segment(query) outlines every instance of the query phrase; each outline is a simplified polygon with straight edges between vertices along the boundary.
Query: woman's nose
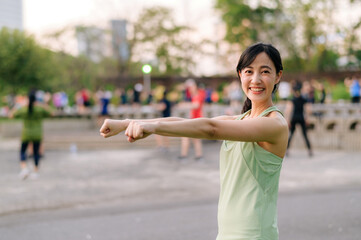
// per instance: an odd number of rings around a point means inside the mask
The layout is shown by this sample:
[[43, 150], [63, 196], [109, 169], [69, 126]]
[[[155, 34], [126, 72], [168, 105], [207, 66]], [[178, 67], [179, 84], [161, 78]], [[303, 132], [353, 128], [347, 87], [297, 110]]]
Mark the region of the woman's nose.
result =
[[254, 73], [252, 79], [252, 83], [260, 83], [261, 81], [261, 75], [257, 73]]

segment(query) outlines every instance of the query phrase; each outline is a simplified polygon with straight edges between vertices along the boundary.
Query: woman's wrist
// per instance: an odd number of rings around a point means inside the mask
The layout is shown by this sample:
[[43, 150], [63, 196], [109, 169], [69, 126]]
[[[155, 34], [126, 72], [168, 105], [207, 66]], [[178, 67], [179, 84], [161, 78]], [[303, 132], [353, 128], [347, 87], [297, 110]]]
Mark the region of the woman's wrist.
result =
[[126, 129], [131, 121], [130, 119], [123, 119], [125, 120], [120, 120], [120, 122], [124, 129]]
[[161, 121], [157, 121], [153, 123], [153, 127], [154, 125], [153, 130], [153, 134], [161, 133], [160, 132], [160, 130], [162, 122]]

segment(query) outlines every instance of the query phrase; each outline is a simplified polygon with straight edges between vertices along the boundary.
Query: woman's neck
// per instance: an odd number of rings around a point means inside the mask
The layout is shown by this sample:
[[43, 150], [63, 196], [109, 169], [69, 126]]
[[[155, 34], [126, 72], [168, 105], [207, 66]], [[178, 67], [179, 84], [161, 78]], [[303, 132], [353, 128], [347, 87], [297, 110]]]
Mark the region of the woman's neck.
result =
[[273, 106], [273, 102], [272, 101], [270, 102], [259, 104], [252, 102], [252, 106], [249, 116], [249, 118], [253, 118], [257, 117], [264, 111], [270, 107]]

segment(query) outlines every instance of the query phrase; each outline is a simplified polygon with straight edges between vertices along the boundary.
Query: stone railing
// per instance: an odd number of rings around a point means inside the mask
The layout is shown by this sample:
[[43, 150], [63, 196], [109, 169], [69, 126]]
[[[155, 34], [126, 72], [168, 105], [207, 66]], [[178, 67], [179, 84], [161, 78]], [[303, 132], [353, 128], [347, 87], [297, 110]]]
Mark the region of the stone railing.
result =
[[[308, 119], [308, 133], [311, 143], [314, 148], [348, 150], [361, 150], [361, 104], [350, 104], [341, 103], [337, 104], [312, 104], [312, 115]], [[300, 129], [296, 129], [296, 137], [292, 141], [291, 146], [305, 146]]]
[[[309, 136], [313, 148], [328, 149], [357, 150], [361, 150], [361, 104], [345, 104], [316, 104], [312, 105], [312, 116], [308, 119], [309, 127]], [[46, 120], [44, 125], [45, 133], [57, 134], [57, 132], [63, 134], [68, 131], [71, 132], [94, 131], [98, 129], [102, 120], [96, 113], [98, 109], [93, 109], [93, 113], [79, 114], [69, 112], [65, 114], [59, 114], [54, 118]], [[122, 119], [128, 118], [135, 119], [147, 119], [160, 117], [160, 113], [151, 106], [126, 106], [117, 108], [111, 107], [110, 110], [111, 118]], [[230, 114], [240, 114], [241, 108], [230, 108], [229, 106], [212, 104], [204, 106], [204, 117], [211, 117]], [[5, 138], [18, 136], [20, 135], [21, 125], [20, 121], [2, 121], [0, 124], [0, 136]], [[181, 106], [175, 106], [173, 109], [173, 116], [189, 118], [189, 109]], [[301, 131], [297, 129], [291, 144], [292, 147], [304, 147]], [[281, 111], [285, 109], [285, 104], [278, 105]]]

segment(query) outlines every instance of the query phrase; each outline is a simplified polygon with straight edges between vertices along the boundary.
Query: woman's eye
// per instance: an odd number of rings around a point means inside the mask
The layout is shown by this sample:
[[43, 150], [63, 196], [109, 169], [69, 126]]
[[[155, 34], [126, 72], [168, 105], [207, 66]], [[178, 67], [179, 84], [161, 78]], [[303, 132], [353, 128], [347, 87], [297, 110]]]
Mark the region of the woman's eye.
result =
[[261, 73], [266, 73], [267, 74], [271, 72], [267, 70], [266, 70], [265, 70]]
[[245, 70], [245, 73], [249, 74], [253, 72], [250, 70]]

